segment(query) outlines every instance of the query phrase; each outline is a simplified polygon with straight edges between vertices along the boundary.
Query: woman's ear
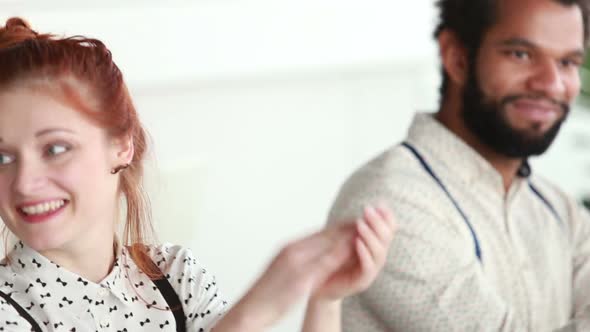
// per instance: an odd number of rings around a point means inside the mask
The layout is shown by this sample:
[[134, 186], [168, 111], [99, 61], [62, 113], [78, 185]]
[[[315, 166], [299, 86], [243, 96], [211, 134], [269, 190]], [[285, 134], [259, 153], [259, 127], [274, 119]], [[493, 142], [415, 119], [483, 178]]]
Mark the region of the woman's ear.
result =
[[446, 29], [441, 31], [438, 37], [438, 41], [442, 64], [451, 81], [460, 86], [464, 85], [468, 76], [468, 67], [467, 52], [463, 44], [452, 31]]
[[134, 154], [134, 146], [132, 137], [128, 135], [123, 136], [115, 139], [113, 141], [114, 154], [116, 166], [129, 164], [132, 162]]

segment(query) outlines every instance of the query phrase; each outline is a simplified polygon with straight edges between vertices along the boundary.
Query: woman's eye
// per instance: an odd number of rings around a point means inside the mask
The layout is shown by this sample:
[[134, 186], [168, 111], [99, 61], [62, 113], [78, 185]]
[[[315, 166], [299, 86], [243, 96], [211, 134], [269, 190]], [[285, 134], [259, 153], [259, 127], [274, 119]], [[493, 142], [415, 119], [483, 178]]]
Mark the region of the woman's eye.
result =
[[53, 156], [61, 154], [68, 151], [69, 149], [69, 147], [63, 144], [53, 144], [48, 147], [47, 152], [48, 155]]
[[13, 162], [15, 158], [13, 156], [6, 154], [0, 153], [0, 166], [5, 165], [7, 165]]

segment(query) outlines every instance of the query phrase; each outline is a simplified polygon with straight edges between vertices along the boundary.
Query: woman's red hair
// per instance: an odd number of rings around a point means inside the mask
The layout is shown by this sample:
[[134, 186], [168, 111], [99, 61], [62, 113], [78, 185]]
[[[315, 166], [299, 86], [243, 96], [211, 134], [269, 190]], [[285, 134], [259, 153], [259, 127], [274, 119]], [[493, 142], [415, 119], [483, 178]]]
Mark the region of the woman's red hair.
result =
[[128, 247], [133, 259], [141, 270], [153, 279], [161, 277], [161, 272], [154, 268], [145, 252], [147, 243], [155, 238], [151, 218], [151, 210], [148, 198], [142, 186], [143, 162], [147, 146], [146, 134], [141, 124], [121, 72], [112, 59], [111, 53], [101, 41], [80, 36], [60, 38], [50, 34], [40, 34], [30, 28], [26, 21], [20, 18], [10, 18], [0, 30], [0, 90], [22, 85], [33, 84], [57, 93], [57, 98], [63, 98], [113, 137], [128, 137], [132, 139], [134, 150], [134, 155], [129, 167], [120, 174], [120, 189], [126, 201], [126, 217], [122, 239], [122, 244]]

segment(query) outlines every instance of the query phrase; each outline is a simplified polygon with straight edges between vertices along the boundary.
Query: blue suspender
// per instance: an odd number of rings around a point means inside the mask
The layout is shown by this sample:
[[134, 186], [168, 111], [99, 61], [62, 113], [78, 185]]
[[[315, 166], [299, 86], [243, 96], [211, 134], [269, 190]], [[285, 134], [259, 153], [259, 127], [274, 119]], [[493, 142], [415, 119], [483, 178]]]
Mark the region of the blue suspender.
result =
[[401, 145], [405, 147], [410, 151], [414, 154], [414, 155], [422, 165], [423, 167], [441, 188], [444, 191], [466, 223], [472, 235], [474, 241], [475, 247], [475, 253], [479, 261], [483, 262], [482, 258], [482, 254], [478, 238], [468, 218], [461, 208], [457, 202], [450, 193], [445, 186], [422, 156], [413, 146], [406, 142]]
[[539, 197], [539, 198], [548, 208], [562, 226], [563, 222], [561, 218], [554, 207], [553, 206], [530, 181], [529, 182], [529, 186], [532, 191], [535, 195]]
[[[422, 166], [441, 188], [453, 204], [467, 225], [472, 235], [475, 246], [475, 253], [479, 261], [483, 263], [481, 249], [477, 235], [467, 216], [439, 178], [434, 172], [430, 166], [419, 152], [411, 145], [407, 142], [403, 142], [402, 145], [410, 151], [416, 158], [420, 162]], [[553, 206], [529, 180], [529, 186], [532, 191], [548, 208], [558, 221], [563, 224], [562, 220], [556, 210]]]

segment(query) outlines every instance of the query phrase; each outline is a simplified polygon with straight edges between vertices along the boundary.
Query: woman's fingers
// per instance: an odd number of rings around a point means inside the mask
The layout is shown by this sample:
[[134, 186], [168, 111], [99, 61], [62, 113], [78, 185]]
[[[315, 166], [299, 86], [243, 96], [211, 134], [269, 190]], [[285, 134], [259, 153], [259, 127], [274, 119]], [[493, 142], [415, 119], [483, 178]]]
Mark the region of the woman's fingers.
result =
[[378, 235], [382, 242], [386, 243], [390, 242], [393, 237], [393, 234], [397, 228], [397, 223], [396, 225], [395, 219], [391, 210], [381, 203], [375, 206], [376, 207], [368, 206], [366, 207], [364, 213], [365, 217], [371, 226]]
[[393, 232], [397, 229], [397, 225], [395, 221], [395, 218], [391, 210], [383, 203], [379, 203], [376, 207], [376, 211], [380, 214], [386, 223], [391, 232], [391, 237], [393, 237]]
[[373, 263], [377, 263], [380, 259], [380, 253], [384, 250], [384, 246], [371, 227], [370, 227], [365, 219], [359, 219], [357, 222], [357, 230], [360, 238], [366, 247], [369, 252], [372, 259]]
[[364, 218], [376, 236], [383, 245], [386, 245], [390, 240], [392, 231], [388, 224], [388, 220], [386, 220], [384, 216], [373, 207], [368, 205], [364, 210]]
[[377, 265], [382, 265], [384, 261], [396, 228], [396, 226], [392, 212], [381, 204], [377, 207], [367, 206], [364, 210], [364, 218], [358, 221], [357, 230], [358, 228], [359, 235], [373, 259], [373, 262]]
[[365, 288], [371, 280], [372, 276], [371, 271], [375, 269], [375, 263], [371, 253], [367, 246], [361, 238], [357, 238], [355, 244], [360, 266], [360, 271], [359, 275], [361, 280], [358, 280], [358, 286], [361, 288]]

